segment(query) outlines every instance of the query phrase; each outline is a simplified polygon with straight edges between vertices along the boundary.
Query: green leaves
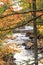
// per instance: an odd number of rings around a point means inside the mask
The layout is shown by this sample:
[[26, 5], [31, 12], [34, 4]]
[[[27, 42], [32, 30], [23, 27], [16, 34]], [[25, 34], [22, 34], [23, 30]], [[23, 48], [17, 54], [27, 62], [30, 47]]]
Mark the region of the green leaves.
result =
[[31, 9], [31, 3], [26, 0], [14, 0], [14, 3], [20, 5], [18, 6], [22, 7], [22, 11], [29, 9]]
[[43, 25], [43, 20], [40, 16], [37, 20], [37, 25]]
[[5, 13], [5, 10], [9, 7], [5, 4], [4, 3], [3, 7], [0, 8], [0, 13], [1, 15], [4, 11]]
[[1, 15], [4, 11], [4, 8], [2, 6], [0, 9], [0, 13]]

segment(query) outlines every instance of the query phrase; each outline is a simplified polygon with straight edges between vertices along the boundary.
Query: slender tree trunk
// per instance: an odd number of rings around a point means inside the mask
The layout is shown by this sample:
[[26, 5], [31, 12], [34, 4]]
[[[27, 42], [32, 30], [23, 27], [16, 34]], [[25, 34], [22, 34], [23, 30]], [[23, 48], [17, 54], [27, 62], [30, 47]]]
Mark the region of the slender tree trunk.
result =
[[[38, 51], [37, 40], [37, 28], [36, 24], [37, 26], [36, 19], [33, 20], [34, 32], [34, 49], [35, 61], [35, 65], [38, 65]], [[36, 17], [36, 0], [32, 0], [33, 2], [33, 10], [34, 10], [33, 14], [33, 18]]]

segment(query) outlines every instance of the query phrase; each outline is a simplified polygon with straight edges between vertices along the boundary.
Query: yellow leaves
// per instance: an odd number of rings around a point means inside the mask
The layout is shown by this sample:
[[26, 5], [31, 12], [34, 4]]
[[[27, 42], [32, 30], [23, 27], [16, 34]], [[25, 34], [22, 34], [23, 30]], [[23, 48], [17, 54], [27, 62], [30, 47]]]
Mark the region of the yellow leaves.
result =
[[40, 25], [36, 27], [38, 28], [40, 34], [43, 35], [43, 24], [41, 27]]
[[[2, 36], [8, 33], [10, 31], [13, 31], [9, 28], [13, 28], [14, 30], [15, 26], [16, 26], [21, 24], [27, 20], [28, 20], [28, 19], [31, 15], [27, 13], [27, 14], [22, 15], [24, 14], [20, 14], [16, 15], [18, 14], [14, 15], [8, 16], [2, 19], [2, 21], [0, 18], [0, 28], [1, 30], [5, 30], [7, 31], [0, 31], [0, 35]], [[9, 29], [9, 31], [7, 30], [6, 29]], [[6, 12], [6, 14], [7, 14], [7, 13]]]
[[41, 63], [43, 64], [43, 59], [41, 59], [40, 62]]
[[9, 43], [7, 44], [0, 45], [2, 46], [0, 50], [0, 65], [4, 65], [5, 61], [4, 63], [3, 58], [6, 56], [4, 55], [9, 55], [9, 59], [10, 57], [10, 53], [14, 52], [13, 53], [21, 52], [21, 50], [16, 44], [12, 43]]
[[17, 53], [15, 52], [20, 52], [21, 51], [17, 45], [13, 43], [8, 43], [10, 44], [3, 44], [1, 49], [0, 52], [0, 56], [3, 57], [5, 55], [3, 54], [8, 54], [13, 52]]
[[40, 26], [39, 31], [43, 31], [43, 26]]
[[7, 5], [8, 4], [12, 4], [13, 0], [9, 0], [9, 1], [6, 0]]
[[40, 17], [43, 19], [43, 16]]

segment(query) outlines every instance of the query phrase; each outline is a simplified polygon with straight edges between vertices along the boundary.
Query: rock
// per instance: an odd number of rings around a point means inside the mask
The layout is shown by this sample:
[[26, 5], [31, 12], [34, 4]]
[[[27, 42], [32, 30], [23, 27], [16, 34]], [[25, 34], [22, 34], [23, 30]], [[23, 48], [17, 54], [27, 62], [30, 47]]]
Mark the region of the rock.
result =
[[31, 49], [31, 47], [26, 46], [25, 49], [27, 50]]
[[26, 50], [27, 48], [27, 50], [32, 48], [32, 50], [34, 46], [33, 43], [29, 42], [28, 42], [25, 47]]
[[26, 46], [26, 43], [21, 44], [24, 46]]

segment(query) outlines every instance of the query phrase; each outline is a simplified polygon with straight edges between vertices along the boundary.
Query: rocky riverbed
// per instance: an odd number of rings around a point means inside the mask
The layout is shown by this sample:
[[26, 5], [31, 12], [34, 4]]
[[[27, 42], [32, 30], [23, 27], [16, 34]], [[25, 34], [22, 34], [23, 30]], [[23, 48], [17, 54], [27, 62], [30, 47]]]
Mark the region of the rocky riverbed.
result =
[[[30, 38], [25, 36], [25, 34], [21, 35], [23, 34], [14, 34], [11, 36], [9, 36], [9, 38], [5, 40], [4, 39], [5, 45], [7, 42], [7, 44], [11, 43], [14, 44], [12, 43], [16, 44], [17, 44], [17, 45], [21, 50], [21, 52], [19, 53], [14, 53], [14, 56], [13, 56], [15, 59], [14, 63], [16, 63], [16, 65], [22, 65], [20, 64], [25, 65], [26, 65], [27, 62], [30, 64], [34, 63], [34, 48], [32, 48], [33, 44], [31, 41], [30, 43], [31, 39]], [[38, 55], [38, 59], [39, 58], [43, 57], [43, 53], [39, 53]], [[39, 60], [39, 65], [43, 65], [43, 62], [42, 64]], [[16, 37], [15, 38], [15, 36], [16, 36]], [[13, 37], [13, 38], [12, 39], [12, 37]], [[27, 45], [27, 43], [28, 43], [28, 44]], [[43, 48], [42, 49], [43, 51]]]

